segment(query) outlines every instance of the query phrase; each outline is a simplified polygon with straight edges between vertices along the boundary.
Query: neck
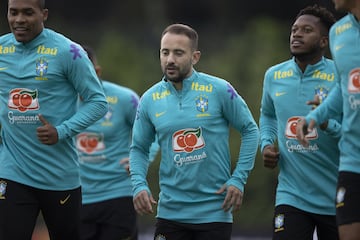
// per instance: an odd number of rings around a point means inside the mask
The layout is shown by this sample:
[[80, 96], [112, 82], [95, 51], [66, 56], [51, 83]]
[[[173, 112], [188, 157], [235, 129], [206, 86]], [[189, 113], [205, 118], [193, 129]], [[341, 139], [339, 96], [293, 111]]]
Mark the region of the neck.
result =
[[178, 90], [182, 90], [183, 85], [183, 81], [176, 82], [172, 81], [171, 82], [177, 91]]
[[351, 13], [355, 16], [358, 21], [360, 20], [360, 6], [358, 7], [357, 7], [352, 10], [351, 9]]
[[317, 56], [301, 56], [295, 57], [295, 60], [299, 67], [302, 71], [303, 73], [308, 65], [313, 65], [320, 61], [323, 56], [321, 55]]

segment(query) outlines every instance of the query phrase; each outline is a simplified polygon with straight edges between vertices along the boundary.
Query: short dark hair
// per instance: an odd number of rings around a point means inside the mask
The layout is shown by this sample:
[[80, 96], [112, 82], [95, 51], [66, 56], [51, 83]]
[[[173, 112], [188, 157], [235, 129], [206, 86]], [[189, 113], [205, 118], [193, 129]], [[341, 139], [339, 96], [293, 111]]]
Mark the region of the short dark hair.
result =
[[318, 17], [323, 25], [327, 31], [328, 32], [333, 24], [336, 22], [336, 18], [334, 16], [329, 10], [324, 7], [322, 7], [320, 6], [316, 4], [312, 6], [308, 6], [301, 10], [300, 11], [297, 15], [295, 19], [298, 19], [300, 16], [305, 15], [312, 15]]
[[197, 50], [198, 48], [198, 34], [194, 29], [187, 25], [178, 23], [176, 24], [172, 24], [167, 27], [166, 27], [161, 36], [162, 38], [166, 33], [181, 34], [186, 35], [191, 41], [193, 50]]
[[[46, 6], [45, 1], [46, 0], [38, 0], [39, 5], [40, 9], [45, 9]], [[8, 0], [8, 5], [9, 3], [9, 1], [11, 0]]]

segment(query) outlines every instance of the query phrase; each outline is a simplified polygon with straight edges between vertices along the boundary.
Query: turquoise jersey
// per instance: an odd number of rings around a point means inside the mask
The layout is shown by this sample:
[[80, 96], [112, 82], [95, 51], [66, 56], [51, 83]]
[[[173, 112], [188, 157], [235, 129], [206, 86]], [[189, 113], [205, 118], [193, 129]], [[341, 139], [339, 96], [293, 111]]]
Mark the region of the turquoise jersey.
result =
[[[93, 67], [84, 50], [77, 44], [63, 36], [49, 29], [44, 29], [37, 37], [30, 42], [24, 44], [16, 41], [12, 33], [0, 36], [0, 115], [2, 146], [0, 153], [0, 177], [11, 180], [37, 188], [47, 190], [65, 190], [80, 187], [79, 169], [77, 152], [72, 137], [102, 117], [107, 112], [107, 102], [101, 86]], [[36, 128], [42, 125], [37, 114], [41, 114], [57, 129], [59, 141], [53, 145], [44, 145], [37, 139]], [[81, 95], [85, 103], [81, 109], [77, 109], [77, 103], [78, 95]]]
[[341, 150], [339, 170], [360, 173], [360, 131], [359, 127], [360, 119], [360, 24], [352, 14], [348, 14], [333, 25], [330, 31], [330, 49], [338, 71], [340, 76], [340, 81], [338, 87], [331, 93], [322, 106], [307, 117], [307, 121], [314, 119], [319, 122], [337, 115], [343, 114], [341, 139], [338, 146]]
[[266, 71], [264, 79], [260, 119], [260, 142], [262, 152], [266, 145], [273, 144], [277, 141], [280, 154], [278, 165], [279, 171], [275, 206], [286, 204], [311, 213], [329, 215], [335, 215], [335, 200], [339, 158], [339, 150], [336, 146], [339, 139], [341, 128], [339, 123], [342, 119], [338, 118], [329, 120], [328, 128], [325, 132], [317, 128], [307, 136], [310, 141], [309, 147], [304, 147], [296, 140], [296, 125], [299, 118], [305, 116], [311, 111], [312, 107], [305, 102], [314, 98], [317, 93], [322, 101], [326, 98], [331, 89], [335, 87], [338, 78], [333, 60], [323, 58], [315, 65], [308, 65], [303, 73], [293, 58], [289, 60], [271, 67]]
[[[161, 157], [159, 178], [160, 182], [160, 190], [157, 213], [157, 217], [185, 223], [232, 222], [232, 211], [224, 212], [222, 206], [226, 194], [215, 194], [224, 184], [232, 185], [243, 191], [249, 174], [253, 167], [257, 148], [259, 134], [257, 125], [247, 105], [228, 81], [193, 70], [192, 75], [183, 81], [183, 89], [177, 92], [172, 83], [164, 79], [146, 91], [141, 98], [133, 130], [133, 139], [130, 154], [130, 168], [134, 196], [144, 189], [150, 192], [146, 178], [148, 167], [147, 155], [148, 149], [156, 134], [161, 150]], [[233, 172], [231, 174], [231, 161], [229, 147], [229, 126], [232, 126], [241, 133], [242, 141], [239, 158]]]
[[[76, 145], [79, 153], [81, 182], [82, 188], [82, 200], [83, 204], [93, 203], [120, 197], [132, 197], [132, 191], [130, 177], [123, 165], [120, 165], [120, 160], [129, 156], [129, 150], [131, 142], [131, 134], [139, 98], [137, 94], [131, 89], [106, 81], [102, 81], [104, 90], [109, 106], [107, 114], [101, 119], [76, 136]], [[152, 158], [156, 155], [157, 149], [153, 147], [150, 152], [153, 153]], [[153, 144], [152, 146], [158, 146]]]

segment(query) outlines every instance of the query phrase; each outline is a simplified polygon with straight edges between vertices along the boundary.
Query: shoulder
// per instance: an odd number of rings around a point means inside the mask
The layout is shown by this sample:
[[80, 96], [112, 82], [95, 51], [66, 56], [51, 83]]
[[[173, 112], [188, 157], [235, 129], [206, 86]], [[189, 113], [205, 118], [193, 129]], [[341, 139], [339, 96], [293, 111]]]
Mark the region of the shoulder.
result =
[[62, 34], [55, 31], [51, 29], [45, 28], [42, 33], [47, 40], [46, 42], [55, 44], [60, 47], [68, 46], [74, 42], [72, 41], [67, 37]]
[[265, 79], [270, 78], [274, 78], [275, 74], [284, 72], [285, 73], [293, 73], [295, 68], [295, 62], [293, 59], [289, 59], [289, 60], [279, 63], [268, 68], [265, 72]]
[[46, 28], [42, 31], [44, 31], [45, 41], [44, 45], [45, 49], [48, 48], [52, 48], [56, 49], [56, 50], [59, 55], [72, 58], [73, 60], [80, 59], [84, 58], [84, 56], [87, 56], [86, 52], [79, 43], [76, 42], [67, 37], [66, 36], [51, 29]]
[[274, 65], [270, 66], [266, 71], [267, 72], [272, 72], [286, 69], [291, 68], [295, 67], [294, 66], [294, 61], [293, 59], [289, 59], [289, 60], [284, 61]]
[[335, 63], [333, 59], [328, 58], [324, 57], [324, 62], [323, 60], [324, 64], [324, 65], [332, 67], [335, 67]]
[[0, 38], [0, 43], [1, 45], [9, 43], [13, 41], [14, 39], [13, 34], [11, 33], [6, 33], [8, 34], [1, 35]]
[[169, 86], [170, 82], [166, 81], [162, 80], [156, 83], [149, 88], [142, 94], [141, 98], [153, 98], [154, 96], [161, 95], [159, 96], [165, 95], [169, 95], [170, 93]]
[[354, 17], [349, 13], [340, 19], [335, 23], [334, 23], [330, 29], [330, 35], [338, 35], [345, 31], [353, 26], [352, 22]]
[[108, 92], [112, 94], [115, 94], [119, 96], [133, 96], [138, 97], [138, 94], [133, 90], [127, 87], [123, 86], [120, 85], [113, 82], [111, 82], [106, 80], [102, 80], [102, 82], [103, 86], [107, 93]]
[[196, 72], [197, 75], [195, 79], [194, 77], [194, 82], [198, 82], [197, 83], [202, 85], [203, 86], [209, 86], [213, 88], [213, 89], [230, 86], [232, 84], [228, 81], [222, 78], [216, 76], [201, 72]]
[[213, 97], [217, 98], [218, 99], [222, 102], [226, 99], [231, 99], [231, 100], [235, 97], [240, 96], [234, 86], [228, 81], [222, 78], [215, 76], [199, 72], [193, 82], [192, 90], [199, 91], [204, 91], [204, 93], [214, 93]]

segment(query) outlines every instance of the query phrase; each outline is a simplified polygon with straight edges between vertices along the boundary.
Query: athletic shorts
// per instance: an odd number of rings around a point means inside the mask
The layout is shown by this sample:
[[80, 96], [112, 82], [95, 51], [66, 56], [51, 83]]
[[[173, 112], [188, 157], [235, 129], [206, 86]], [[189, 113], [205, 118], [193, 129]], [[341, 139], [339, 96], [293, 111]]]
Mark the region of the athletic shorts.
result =
[[286, 239], [297, 240], [313, 240], [313, 236], [315, 228], [319, 239], [334, 240], [339, 240], [337, 225], [336, 224], [336, 215], [321, 215], [303, 211], [297, 208], [287, 205], [280, 205], [275, 207], [275, 212], [273, 222], [273, 240], [282, 240]]
[[40, 210], [49, 231], [50, 239], [79, 240], [80, 211], [81, 203], [81, 191], [80, 187], [75, 189], [63, 191], [55, 191], [38, 189], [29, 186], [5, 179], [0, 179], [0, 239], [18, 240], [31, 239], [32, 233], [36, 223]]
[[133, 201], [132, 197], [120, 197], [122, 198], [117, 198], [90, 204], [84, 204], [81, 211], [81, 240], [118, 240], [120, 239], [137, 240], [137, 225], [136, 212], [133, 205]]
[[182, 240], [186, 239], [199, 240], [209, 240], [213, 239], [220, 240], [230, 240], [232, 231], [232, 223], [215, 222], [211, 223], [197, 224], [193, 224], [181, 223], [164, 219], [158, 218], [156, 224], [154, 240]]
[[337, 221], [338, 225], [348, 224], [351, 223], [360, 222], [360, 174], [349, 172], [345, 172], [343, 171], [339, 173], [337, 190], [336, 201], [336, 207]]

